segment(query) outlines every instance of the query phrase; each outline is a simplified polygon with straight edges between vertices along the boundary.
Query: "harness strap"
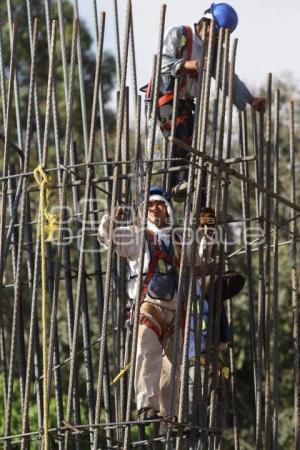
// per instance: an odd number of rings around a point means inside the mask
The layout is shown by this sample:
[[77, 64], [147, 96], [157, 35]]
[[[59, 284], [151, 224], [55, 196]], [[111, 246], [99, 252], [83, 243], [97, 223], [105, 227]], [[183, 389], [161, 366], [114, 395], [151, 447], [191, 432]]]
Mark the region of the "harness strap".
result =
[[[171, 256], [167, 253], [161, 250], [160, 250], [159, 246], [156, 241], [154, 244], [154, 251], [151, 257], [148, 268], [147, 272], [143, 281], [143, 285], [141, 291], [141, 302], [142, 304], [146, 296], [148, 290], [148, 286], [152, 278], [156, 268], [157, 264], [160, 259], [171, 265], [175, 265], [177, 268], [180, 267], [180, 258], [175, 256]], [[155, 237], [153, 232], [147, 230], [148, 235], [150, 235], [153, 241]]]
[[150, 99], [151, 95], [153, 81], [151, 77], [150, 81], [147, 86], [146, 91], [146, 98], [149, 99]]
[[191, 60], [193, 41], [193, 35], [192, 28], [189, 26], [184, 26], [184, 32], [186, 36], [187, 40], [186, 47], [187, 54], [186, 61], [190, 61]]
[[139, 323], [146, 326], [148, 328], [152, 330], [157, 336], [159, 340], [161, 340], [163, 336], [158, 326], [155, 325], [149, 318], [149, 317], [143, 314], [140, 314]]
[[150, 261], [146, 275], [144, 279], [143, 284], [141, 295], [141, 301], [143, 302], [144, 299], [147, 293], [148, 287], [149, 284], [152, 278], [155, 271], [155, 269], [159, 260], [161, 259], [171, 265], [175, 265], [177, 267], [181, 266], [180, 265], [180, 259], [176, 257], [168, 255], [167, 253], [159, 249], [158, 245], [156, 245], [152, 256]]
[[173, 100], [174, 96], [174, 92], [172, 91], [170, 91], [159, 97], [158, 104], [159, 107], [161, 107]]
[[150, 261], [148, 268], [148, 270], [144, 279], [143, 284], [141, 295], [141, 301], [143, 302], [144, 299], [147, 293], [148, 287], [149, 284], [152, 278], [157, 264], [159, 259], [157, 255], [154, 250], [154, 253]]
[[180, 262], [179, 258], [173, 257], [172, 257], [165, 252], [160, 250], [160, 249], [155, 248], [151, 259], [148, 268], [148, 270], [144, 279], [142, 290], [141, 302], [142, 301], [144, 300], [146, 293], [147, 295], [148, 286], [152, 278], [155, 271], [155, 269], [159, 260], [161, 259], [171, 265], [175, 265], [178, 267], [180, 266]]
[[[160, 124], [160, 128], [167, 131], [170, 131], [172, 126], [172, 120], [167, 120], [169, 121], [161, 122]], [[186, 121], [187, 115], [176, 116], [176, 125], [184, 124]]]
[[[161, 342], [163, 338], [173, 336], [175, 329], [175, 324], [167, 325], [165, 324], [162, 317], [153, 304], [148, 302], [144, 302], [141, 307], [140, 317], [139, 319], [139, 323], [144, 325], [152, 330], [157, 336]], [[181, 318], [181, 324], [182, 336], [184, 335], [185, 315], [185, 311], [183, 311]], [[150, 315], [156, 321], [158, 325], [153, 322], [149, 316]]]
[[[172, 265], [176, 265], [176, 267], [180, 267], [180, 258], [179, 258], [175, 256], [171, 256], [167, 253], [161, 250], [157, 242], [157, 238], [154, 232], [148, 229], [146, 233], [150, 236], [153, 242], [154, 247], [154, 251], [153, 255], [155, 252], [158, 256], [158, 259], [162, 259]], [[180, 245], [181, 243], [180, 239], [176, 233], [174, 235], [175, 241], [175, 245]]]
[[147, 316], [150, 321], [149, 315], [153, 317], [153, 318], [160, 328], [161, 332], [161, 337], [168, 337], [174, 334], [174, 327], [173, 322], [174, 318], [171, 323], [172, 324], [166, 325], [166, 324], [160, 311], [154, 304], [146, 301], [141, 306], [141, 314]]

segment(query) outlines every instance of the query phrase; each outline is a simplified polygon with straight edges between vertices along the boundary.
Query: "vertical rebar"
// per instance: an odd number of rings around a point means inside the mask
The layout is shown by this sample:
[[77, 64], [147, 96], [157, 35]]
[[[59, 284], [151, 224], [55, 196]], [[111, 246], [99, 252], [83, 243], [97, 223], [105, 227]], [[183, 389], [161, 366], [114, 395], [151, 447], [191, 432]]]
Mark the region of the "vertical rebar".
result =
[[[279, 366], [279, 331], [278, 327], [279, 323], [278, 293], [279, 285], [279, 257], [278, 253], [279, 233], [279, 207], [278, 200], [274, 199], [274, 231], [273, 246], [274, 250], [273, 259], [273, 295], [272, 316], [273, 346], [273, 412], [271, 450], [278, 450], [279, 417], [279, 377], [280, 373]], [[280, 103], [280, 93], [277, 89], [275, 97], [274, 131], [274, 192], [279, 194], [279, 147], [280, 131], [279, 127], [280, 121], [279, 111]]]
[[[16, 53], [16, 27], [14, 23], [13, 25], [12, 48], [10, 60], [9, 81], [7, 100], [7, 104], [5, 136], [3, 166], [3, 176], [6, 176], [8, 172], [8, 153], [10, 137], [10, 133], [12, 126], [11, 120], [12, 108], [13, 86], [15, 75]], [[12, 328], [11, 349], [11, 354], [9, 363], [8, 386], [6, 403], [5, 428], [5, 434], [6, 436], [10, 435], [12, 404], [13, 377], [14, 367], [15, 349], [16, 321], [14, 321], [14, 327]], [[7, 194], [7, 189], [8, 185], [7, 181], [2, 181], [1, 192], [2, 195], [1, 200], [0, 238], [0, 266], [1, 268], [0, 273], [3, 273], [2, 269], [4, 236], [6, 216]], [[10, 448], [9, 441], [5, 441], [5, 448]], [[1, 279], [1, 286], [3, 282]]]
[[[292, 300], [293, 322], [293, 343], [294, 365], [294, 418], [295, 440], [295, 449], [300, 450], [300, 377], [299, 358], [300, 354], [299, 349], [299, 317], [298, 294], [297, 267], [297, 244], [296, 240], [297, 226], [295, 214], [295, 211], [291, 210], [291, 230], [293, 234], [292, 241], [292, 253], [291, 257], [292, 261], [292, 271], [291, 275], [292, 289]], [[296, 186], [295, 163], [295, 155], [296, 151], [295, 142], [295, 129], [294, 106], [294, 102], [290, 102], [290, 106], [289, 113], [290, 117], [289, 126], [290, 150], [291, 196], [291, 200], [294, 204], [296, 201]]]
[[[79, 319], [82, 291], [82, 281], [84, 266], [84, 254], [86, 238], [86, 232], [88, 215], [89, 197], [91, 185], [91, 166], [87, 166], [87, 170], [85, 184], [84, 205], [84, 209], [82, 217], [82, 224], [80, 250], [78, 268], [78, 275], [75, 310], [73, 337], [71, 352], [71, 359], [69, 376], [68, 393], [66, 416], [66, 421], [69, 422], [71, 414], [72, 398], [75, 368], [77, 348], [78, 338]], [[94, 155], [95, 134], [98, 91], [101, 77], [103, 47], [103, 43], [105, 20], [105, 15], [103, 12], [101, 15], [99, 40], [98, 41], [96, 57], [96, 68], [94, 84], [93, 102], [91, 119], [91, 123], [87, 162], [92, 164]], [[68, 449], [69, 432], [66, 430], [65, 437], [65, 449]], [[97, 421], [96, 414], [94, 419]]]
[[[271, 198], [266, 195], [265, 210], [265, 244], [266, 248], [265, 269], [265, 350], [264, 358], [265, 362], [265, 449], [270, 450], [272, 432], [271, 427], [272, 422], [271, 417], [271, 335], [270, 331], [271, 307], [271, 235], [271, 224], [270, 220], [271, 216]], [[266, 153], [265, 168], [266, 166], [265, 182], [266, 188], [270, 190], [272, 185], [271, 180], [271, 128], [272, 112], [271, 108], [272, 104], [272, 75], [269, 73], [268, 80], [267, 96], [268, 104], [266, 123], [266, 140], [265, 145]]]
[[[264, 268], [264, 199], [263, 193], [258, 192], [256, 196], [256, 208], [260, 237], [258, 244], [259, 249], [258, 254], [258, 307], [257, 340], [257, 382], [256, 387], [257, 391], [256, 396], [256, 450], [262, 450], [263, 446], [263, 369], [262, 365], [263, 359], [262, 352], [263, 348], [264, 328], [265, 297]], [[257, 183], [264, 186], [264, 118], [262, 113], [259, 114], [259, 128], [257, 140], [255, 138], [255, 155], [257, 159], [257, 170], [255, 175]], [[256, 131], [255, 122], [256, 124], [255, 111], [254, 113], [254, 131]]]
[[[253, 369], [253, 383], [254, 393], [253, 406], [256, 402], [257, 385], [259, 381], [257, 377], [257, 366], [258, 368], [257, 353], [256, 326], [255, 305], [254, 285], [253, 268], [253, 263], [251, 241], [251, 227], [252, 223], [250, 219], [251, 217], [251, 197], [249, 187], [246, 183], [242, 182], [241, 184], [244, 230], [243, 236], [245, 245], [246, 255], [247, 278], [248, 296], [248, 307], [249, 327], [249, 331], [251, 355], [251, 361]], [[248, 136], [247, 131], [248, 127], [247, 122], [247, 115], [244, 111], [240, 122], [241, 132], [241, 156], [246, 158], [249, 154], [248, 149]], [[241, 164], [241, 170], [243, 175], [248, 178], [250, 177], [249, 165], [246, 162]], [[254, 412], [253, 419], [255, 416], [255, 410]]]
[[[12, 113], [13, 87], [15, 75], [16, 57], [16, 27], [13, 23], [13, 28], [12, 47], [10, 59], [9, 80], [7, 99], [6, 124], [5, 122], [5, 139], [4, 146], [3, 163], [3, 167], [2, 171], [3, 177], [7, 177], [8, 165], [8, 155], [11, 133], [13, 126], [11, 121], [12, 119]], [[1, 204], [0, 208], [1, 212], [0, 225], [0, 274], [3, 274], [3, 262], [4, 252], [3, 252], [5, 240], [4, 237], [6, 217], [7, 189], [7, 180], [3, 180], [1, 184]]]
[[114, 21], [115, 29], [116, 49], [116, 59], [117, 75], [118, 85], [121, 86], [121, 74], [122, 76], [121, 69], [121, 60], [120, 39], [119, 25], [118, 4], [118, 0], [113, 0], [114, 2]]
[[[155, 77], [154, 82], [153, 100], [152, 123], [149, 139], [150, 143], [149, 149], [150, 147], [149, 161], [146, 161], [146, 173], [144, 189], [144, 199], [142, 207], [141, 222], [142, 226], [140, 231], [141, 237], [139, 255], [138, 259], [139, 263], [137, 283], [136, 290], [137, 294], [134, 303], [134, 310], [132, 336], [132, 343], [130, 359], [131, 367], [129, 377], [126, 414], [126, 422], [130, 419], [132, 397], [135, 372], [136, 352], [138, 334], [140, 303], [140, 294], [142, 286], [144, 259], [144, 251], [146, 239], [145, 230], [145, 226], [147, 214], [148, 202], [151, 179], [152, 163], [157, 117], [157, 108], [159, 93], [160, 76], [162, 59], [162, 53], [164, 29], [165, 25], [166, 5], [162, 5], [160, 19], [159, 28], [157, 60]], [[124, 450], [128, 449], [130, 434], [130, 427], [127, 426], [125, 430], [124, 443]]]

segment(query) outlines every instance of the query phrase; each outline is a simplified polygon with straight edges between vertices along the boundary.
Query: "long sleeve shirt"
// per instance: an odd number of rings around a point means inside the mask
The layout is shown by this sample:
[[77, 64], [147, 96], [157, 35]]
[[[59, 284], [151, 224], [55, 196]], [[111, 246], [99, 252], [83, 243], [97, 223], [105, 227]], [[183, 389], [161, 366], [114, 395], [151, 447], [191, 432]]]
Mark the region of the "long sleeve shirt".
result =
[[[170, 28], [166, 33], [164, 40], [163, 47], [162, 68], [161, 87], [162, 91], [166, 91], [170, 82], [170, 77], [175, 77], [180, 76], [181, 80], [184, 76], [184, 82], [179, 93], [179, 98], [183, 99], [192, 98], [196, 98], [198, 95], [197, 89], [199, 85], [197, 77], [196, 78], [188, 74], [181, 74], [181, 69], [187, 57], [187, 46], [182, 46], [183, 38], [183, 27], [181, 26]], [[233, 101], [237, 108], [241, 110], [245, 109], [246, 104], [254, 97], [252, 95], [244, 83], [235, 74], [234, 83], [234, 96]], [[194, 27], [192, 27], [193, 31], [192, 37], [193, 41], [192, 47], [191, 60], [199, 60], [201, 65], [204, 59], [204, 51], [203, 42], [194, 31]], [[182, 57], [177, 57], [180, 51]]]
[[[127, 294], [132, 301], [136, 296], [137, 292], [137, 279], [139, 271], [139, 254], [141, 243], [141, 231], [135, 226], [118, 226], [113, 231], [113, 240], [116, 252], [122, 257], [127, 258], [128, 266]], [[102, 218], [98, 230], [98, 241], [104, 246], [108, 246], [109, 215], [105, 214]], [[163, 306], [172, 310], [176, 310], [177, 302], [177, 288], [172, 299], [167, 301], [152, 298], [147, 294], [145, 298], [145, 301]], [[151, 257], [147, 242], [146, 241], [144, 257], [143, 274], [145, 276], [148, 270]]]
[[[135, 299], [137, 292], [137, 278], [139, 271], [139, 254], [141, 243], [141, 231], [135, 226], [119, 226], [113, 229], [113, 240], [115, 249], [119, 256], [127, 258], [128, 266], [128, 271], [127, 292], [130, 299]], [[109, 240], [109, 215], [105, 214], [100, 222], [98, 230], [98, 241], [107, 248]], [[169, 309], [175, 310], [177, 305], [177, 288], [172, 299], [167, 301], [151, 298], [148, 294], [144, 300], [151, 303], [159, 304]], [[146, 276], [151, 258], [147, 241], [145, 247], [143, 273]], [[181, 240], [181, 233], [177, 232], [177, 230], [170, 228], [167, 232], [169, 235], [169, 243], [172, 235], [173, 235], [173, 243], [175, 240], [175, 233], [180, 242]], [[191, 242], [187, 242], [187, 259], [186, 263], [190, 265]], [[199, 267], [200, 263], [199, 251], [197, 251], [195, 265]]]

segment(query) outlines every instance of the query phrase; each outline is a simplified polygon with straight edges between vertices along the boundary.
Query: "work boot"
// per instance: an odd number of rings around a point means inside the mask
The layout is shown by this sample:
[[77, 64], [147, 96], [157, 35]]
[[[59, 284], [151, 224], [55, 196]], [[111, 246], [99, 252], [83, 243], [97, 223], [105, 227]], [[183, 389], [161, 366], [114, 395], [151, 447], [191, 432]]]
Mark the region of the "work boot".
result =
[[150, 407], [142, 407], [138, 412], [138, 420], [143, 421], [158, 419], [159, 418], [158, 413], [156, 410]]
[[172, 188], [172, 195], [175, 202], [179, 203], [184, 202], [185, 198], [186, 198], [188, 186], [188, 182], [184, 180], [183, 180], [179, 182]]

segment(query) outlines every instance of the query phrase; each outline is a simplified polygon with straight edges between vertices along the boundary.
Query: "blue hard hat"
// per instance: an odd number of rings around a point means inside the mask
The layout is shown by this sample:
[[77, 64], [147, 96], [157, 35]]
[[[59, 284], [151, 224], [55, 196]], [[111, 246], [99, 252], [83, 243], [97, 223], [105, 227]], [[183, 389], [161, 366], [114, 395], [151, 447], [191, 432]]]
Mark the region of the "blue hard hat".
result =
[[238, 23], [238, 16], [236, 12], [233, 7], [228, 4], [224, 3], [212, 3], [210, 7], [210, 10], [214, 20], [216, 24], [217, 29], [224, 28], [228, 28], [233, 32], [236, 27]]
[[149, 195], [159, 195], [163, 197], [168, 201], [170, 202], [170, 197], [166, 191], [162, 188], [157, 186], [152, 186], [149, 191]]

